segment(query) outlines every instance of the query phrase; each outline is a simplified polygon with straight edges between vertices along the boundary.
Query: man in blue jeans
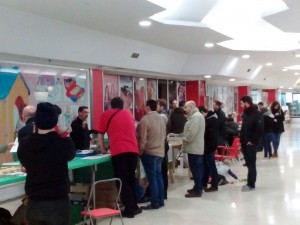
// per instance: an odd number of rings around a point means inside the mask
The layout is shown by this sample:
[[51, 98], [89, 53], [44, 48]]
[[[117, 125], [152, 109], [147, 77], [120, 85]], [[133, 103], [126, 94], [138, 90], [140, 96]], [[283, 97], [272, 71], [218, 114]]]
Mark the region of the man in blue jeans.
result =
[[161, 170], [162, 161], [165, 153], [166, 126], [164, 121], [162, 117], [156, 112], [157, 105], [156, 101], [152, 100], [147, 100], [145, 108], [146, 115], [142, 119], [138, 125], [137, 130], [137, 135], [138, 139], [141, 158], [144, 168], [149, 184], [151, 195], [151, 204], [140, 208], [147, 210], [148, 209], [157, 209], [160, 207], [164, 206], [164, 187]]
[[203, 116], [196, 107], [195, 102], [193, 101], [187, 101], [184, 107], [184, 110], [187, 117], [187, 122], [185, 123], [183, 135], [183, 152], [188, 153], [188, 160], [189, 164], [194, 180], [194, 188], [187, 190], [188, 193], [184, 196], [188, 198], [195, 197], [202, 197], [202, 192], [203, 166], [204, 142], [205, 120]]

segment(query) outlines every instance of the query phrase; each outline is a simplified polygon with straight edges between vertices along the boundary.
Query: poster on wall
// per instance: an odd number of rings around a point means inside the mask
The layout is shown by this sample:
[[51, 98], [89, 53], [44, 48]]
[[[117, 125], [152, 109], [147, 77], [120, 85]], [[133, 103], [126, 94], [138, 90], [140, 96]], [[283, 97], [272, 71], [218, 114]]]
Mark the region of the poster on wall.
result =
[[60, 82], [59, 81], [58, 86], [63, 86], [63, 91], [64, 101], [69, 102], [75, 103], [79, 102], [78, 103], [86, 101], [86, 78], [84, 78], [80, 76], [76, 77], [72, 76], [63, 76], [62, 78], [62, 82]]
[[134, 78], [134, 96], [135, 108], [134, 112], [135, 120], [139, 122], [145, 113], [144, 109], [146, 98], [146, 93], [145, 89], [146, 85], [146, 82], [144, 78]]
[[185, 101], [186, 101], [186, 82], [184, 81], [178, 81], [177, 84], [177, 90], [178, 102]]
[[128, 76], [121, 76], [119, 77], [120, 91], [120, 97], [123, 99], [124, 103], [124, 108], [126, 109], [130, 109], [132, 112], [133, 104], [133, 82], [132, 77]]
[[103, 77], [103, 88], [104, 94], [103, 92], [104, 100], [104, 111], [111, 109], [111, 101], [114, 97], [118, 97], [119, 96], [118, 91], [119, 91], [118, 80], [118, 75], [114, 75], [104, 74]]
[[177, 100], [177, 86], [176, 88], [177, 82], [175, 81], [168, 81], [169, 91], [169, 100], [170, 106], [173, 100]]
[[147, 79], [147, 99], [157, 100], [157, 80], [155, 79]]

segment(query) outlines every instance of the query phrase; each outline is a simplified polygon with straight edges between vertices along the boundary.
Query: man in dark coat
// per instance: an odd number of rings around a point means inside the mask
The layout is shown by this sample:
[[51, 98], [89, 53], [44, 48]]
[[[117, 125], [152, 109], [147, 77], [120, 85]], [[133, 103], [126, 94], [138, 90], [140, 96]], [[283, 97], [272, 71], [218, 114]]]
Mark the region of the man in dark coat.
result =
[[225, 114], [222, 110], [221, 107], [222, 103], [220, 101], [216, 100], [215, 100], [213, 104], [213, 108], [215, 113], [217, 114], [218, 118], [218, 145], [225, 145], [226, 135], [226, 124], [225, 126], [226, 118]]
[[242, 187], [242, 192], [250, 191], [255, 189], [256, 175], [257, 177], [256, 166], [256, 155], [260, 141], [263, 131], [263, 119], [262, 115], [254, 105], [250, 96], [245, 96], [240, 99], [241, 105], [244, 109], [242, 117], [242, 125], [240, 135], [241, 146], [248, 171], [247, 184]]

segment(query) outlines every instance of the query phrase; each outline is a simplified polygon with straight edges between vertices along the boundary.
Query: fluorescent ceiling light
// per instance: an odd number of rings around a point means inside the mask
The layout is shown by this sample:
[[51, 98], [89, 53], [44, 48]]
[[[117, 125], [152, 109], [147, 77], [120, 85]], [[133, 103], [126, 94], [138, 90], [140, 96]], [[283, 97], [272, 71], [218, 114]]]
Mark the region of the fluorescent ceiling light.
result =
[[64, 77], [76, 77], [76, 75], [77, 74], [71, 73], [66, 72], [61, 75]]
[[284, 72], [289, 71], [287, 70], [289, 69], [285, 68], [281, 70]]
[[292, 65], [294, 66], [286, 67], [286, 68], [290, 70], [300, 70], [300, 65]]
[[269, 62], [270, 63], [266, 63], [266, 66], [272, 66], [273, 64]]
[[246, 55], [248, 54], [242, 56], [243, 59], [247, 59], [250, 58], [250, 55]]
[[211, 75], [205, 75], [204, 78], [211, 78]]
[[295, 54], [295, 57], [299, 58], [300, 56], [300, 54]]
[[295, 72], [294, 75], [299, 75], [299, 73], [297, 72]]
[[231, 82], [236, 81], [234, 80], [236, 79], [232, 78], [228, 80]]
[[146, 27], [151, 25], [151, 22], [149, 21], [141, 21], [140, 20], [139, 25], [142, 26]]
[[281, 0], [200, 0], [147, 0], [165, 9], [148, 18], [166, 24], [186, 26], [205, 27], [209, 28], [230, 38], [231, 40], [220, 42], [219, 45], [234, 50], [273, 51], [286, 51], [300, 49], [300, 33], [292, 33], [284, 32], [268, 22], [263, 18], [289, 9], [285, 2]]
[[78, 76], [78, 78], [82, 79], [86, 79], [86, 75], [82, 75]]
[[279, 88], [283, 89], [285, 87], [281, 86]]
[[139, 78], [139, 80], [143, 81], [145, 79], [143, 78]]
[[79, 70], [83, 71], [86, 70], [82, 68]]
[[290, 87], [287, 89], [291, 90], [294, 88]]
[[214, 46], [214, 44], [212, 43], [205, 43], [205, 47], [210, 48]]
[[44, 71], [39, 74], [44, 75], [56, 76], [57, 74], [57, 72], [48, 71]]

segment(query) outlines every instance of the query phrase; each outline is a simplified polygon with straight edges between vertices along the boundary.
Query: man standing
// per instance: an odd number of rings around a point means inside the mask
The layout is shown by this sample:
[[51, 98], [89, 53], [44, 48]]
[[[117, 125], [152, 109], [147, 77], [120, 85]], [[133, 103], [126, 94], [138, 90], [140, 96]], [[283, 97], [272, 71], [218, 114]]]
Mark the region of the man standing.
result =
[[218, 145], [223, 145], [225, 144], [226, 136], [226, 119], [225, 114], [222, 110], [221, 107], [222, 103], [220, 101], [216, 100], [215, 100], [213, 104], [213, 108], [215, 113], [217, 114], [218, 118], [218, 129], [219, 127], [218, 134]]
[[76, 151], [77, 150], [82, 150], [89, 149], [90, 147], [90, 140], [91, 142], [90, 134], [93, 133], [98, 133], [94, 131], [96, 130], [89, 130], [87, 120], [89, 112], [88, 107], [86, 106], [80, 106], [78, 109], [78, 116], [71, 124], [72, 131], [70, 134], [71, 139], [74, 143]]
[[201, 197], [202, 193], [203, 165], [204, 143], [205, 120], [203, 116], [196, 107], [195, 102], [193, 101], [187, 101], [184, 107], [184, 110], [187, 117], [187, 121], [185, 124], [183, 135], [183, 152], [188, 153], [188, 160], [189, 164], [194, 180], [194, 187], [186, 191], [189, 193], [184, 196], [188, 198], [195, 197]]
[[29, 224], [42, 225], [42, 224], [57, 225], [64, 225], [69, 224], [70, 210], [70, 205], [68, 195], [70, 187], [70, 183], [68, 173], [68, 162], [74, 158], [75, 152], [72, 141], [68, 138], [63, 138], [56, 132], [54, 128], [58, 121], [57, 111], [51, 103], [46, 102], [37, 104], [37, 109], [34, 121], [38, 132], [30, 134], [21, 140], [17, 151], [18, 157], [21, 163], [25, 168], [27, 173], [25, 187], [25, 192], [29, 199], [26, 214]]
[[[165, 142], [165, 155], [162, 162], [162, 175], [164, 186], [164, 195], [165, 199], [167, 199], [168, 181], [168, 155], [169, 145], [166, 139]], [[169, 119], [168, 114], [166, 109], [167, 105], [166, 101], [162, 99], [158, 99], [160, 100], [157, 100], [157, 111], [161, 116], [164, 120], [166, 127], [166, 136], [168, 133], [168, 125]]]
[[[218, 119], [216, 113], [212, 111], [209, 111], [203, 106], [198, 107], [198, 108], [200, 112], [205, 118], [205, 126], [204, 147], [204, 172], [202, 184], [206, 192], [211, 192], [218, 191], [218, 174], [215, 161], [214, 153], [217, 148], [218, 132]], [[209, 180], [209, 174], [211, 177], [211, 187], [207, 189], [207, 185]]]
[[157, 103], [153, 100], [147, 100], [145, 108], [146, 115], [142, 119], [138, 125], [137, 130], [137, 135], [139, 142], [139, 147], [141, 158], [149, 184], [151, 193], [151, 204], [141, 208], [146, 209], [157, 209], [160, 207], [164, 206], [164, 186], [162, 178], [161, 168], [162, 162], [165, 152], [166, 125], [163, 119], [156, 111], [157, 107]]
[[138, 156], [138, 149], [135, 131], [135, 126], [133, 117], [130, 111], [125, 109], [123, 100], [120, 97], [116, 97], [111, 100], [111, 110], [106, 111], [101, 115], [99, 137], [100, 151], [104, 152], [105, 148], [104, 141], [104, 134], [107, 133], [109, 137], [110, 146], [110, 150], [112, 158], [112, 163], [114, 171], [116, 177], [120, 178], [122, 182], [121, 197], [122, 201], [126, 208], [122, 212], [123, 217], [133, 218], [136, 215], [141, 213], [142, 211], [137, 205], [137, 201], [135, 193], [135, 171], [137, 166]]
[[26, 125], [19, 130], [18, 133], [18, 138], [19, 142], [25, 137], [32, 133], [33, 133], [34, 127], [34, 119], [33, 119], [35, 115], [36, 109], [36, 107], [31, 105], [27, 105], [23, 110], [22, 113], [22, 117], [23, 123], [24, 121]]
[[255, 185], [257, 173], [256, 168], [256, 155], [262, 134], [263, 130], [263, 120], [262, 115], [257, 109], [254, 105], [250, 96], [245, 96], [240, 99], [242, 109], [244, 108], [242, 119], [242, 125], [241, 129], [240, 136], [241, 145], [244, 156], [245, 161], [248, 169], [247, 184], [242, 187], [242, 191], [245, 192], [250, 191], [255, 189]]

